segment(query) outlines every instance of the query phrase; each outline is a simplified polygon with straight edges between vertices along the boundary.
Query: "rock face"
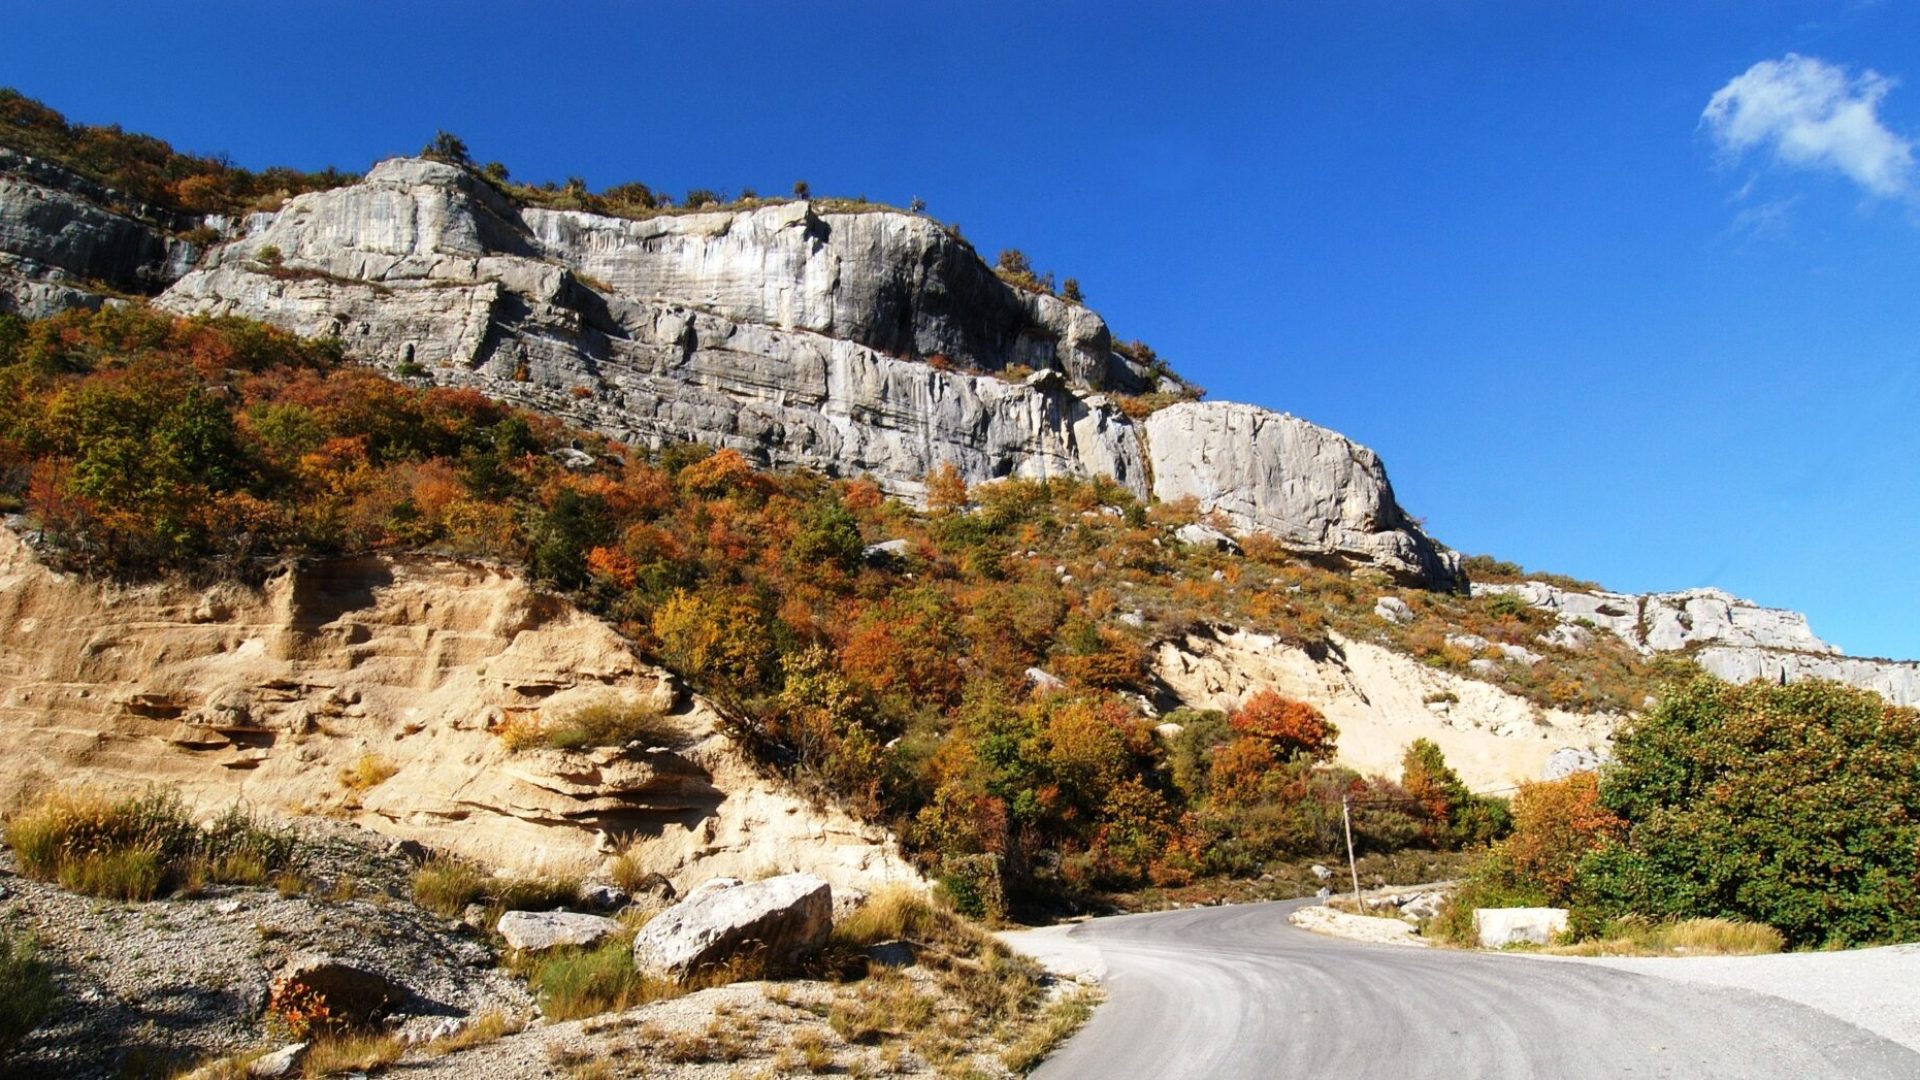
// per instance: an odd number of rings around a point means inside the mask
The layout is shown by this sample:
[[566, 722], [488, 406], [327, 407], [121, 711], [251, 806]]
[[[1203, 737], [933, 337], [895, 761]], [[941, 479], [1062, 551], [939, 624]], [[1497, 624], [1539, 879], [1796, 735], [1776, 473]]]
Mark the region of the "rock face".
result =
[[1545, 709], [1487, 683], [1439, 670], [1380, 646], [1335, 635], [1327, 647], [1308, 649], [1280, 638], [1226, 627], [1202, 627], [1157, 647], [1152, 669], [1181, 706], [1231, 711], [1260, 690], [1270, 690], [1313, 705], [1338, 727], [1339, 761], [1361, 771], [1397, 776], [1406, 746], [1419, 737], [1433, 741], [1468, 785], [1478, 791], [1551, 776], [1568, 761], [1596, 760], [1605, 754], [1616, 717]]
[[[640, 445], [692, 441], [735, 449], [760, 464], [871, 476], [891, 494], [920, 499], [928, 472], [947, 462], [971, 484], [1007, 477], [1109, 477], [1141, 497], [1193, 497], [1241, 530], [1443, 588], [1458, 585], [1457, 559], [1425, 536], [1397, 506], [1377, 456], [1332, 432], [1255, 406], [1187, 402], [1152, 415], [1145, 432], [1105, 395], [1153, 390], [1157, 377], [1114, 351], [1105, 322], [1083, 305], [1009, 286], [951, 231], [919, 215], [882, 210], [831, 210], [807, 201], [632, 219], [518, 206], [473, 173], [431, 160], [389, 159], [354, 185], [303, 195], [242, 222], [189, 219], [140, 206], [58, 168], [0, 149], [0, 309], [36, 315], [105, 302], [109, 291], [151, 295], [168, 311], [254, 317], [306, 335], [338, 335], [348, 355], [405, 376], [473, 387]], [[229, 239], [202, 254], [182, 236], [196, 228]]]
[[[199, 223], [132, 206], [70, 174], [17, 156], [0, 160], [0, 308], [36, 314], [104, 302], [103, 288], [150, 295], [166, 310], [255, 317], [307, 335], [339, 335], [349, 356], [406, 375], [475, 388], [641, 445], [690, 440], [734, 449], [763, 464], [871, 476], [893, 495], [919, 499], [927, 472], [948, 462], [971, 484], [1006, 477], [1110, 477], [1143, 498], [1151, 493], [1142, 432], [1105, 394], [1151, 390], [1155, 376], [1113, 351], [1105, 322], [1084, 306], [1004, 284], [966, 243], [929, 219], [892, 211], [832, 211], [806, 201], [633, 220], [517, 206], [470, 172], [427, 160], [390, 159], [352, 186], [298, 196], [277, 212], [206, 222], [231, 239], [201, 254], [180, 235]], [[1335, 554], [1445, 586], [1454, 582], [1451, 562], [1394, 507], [1376, 457], [1328, 431], [1251, 407], [1205, 405], [1174, 410], [1155, 451], [1168, 493], [1196, 493], [1241, 529], [1266, 531], [1313, 552]], [[1213, 468], [1209, 440], [1238, 437], [1244, 427], [1257, 437]]]
[[1802, 613], [1760, 606], [1713, 588], [1641, 595], [1571, 589], [1539, 581], [1506, 584], [1474, 584], [1473, 595], [1512, 595], [1557, 615], [1561, 623], [1548, 637], [1577, 635], [1588, 624], [1613, 633], [1645, 653], [1686, 652], [1709, 673], [1734, 683], [1764, 679], [1782, 684], [1809, 678], [1827, 679], [1873, 690], [1895, 705], [1920, 705], [1920, 662], [1845, 657], [1839, 648], [1815, 636]]
[[111, 292], [154, 293], [184, 274], [197, 254], [192, 244], [172, 234], [191, 227], [194, 222], [135, 203], [52, 164], [0, 147], [0, 311], [39, 317], [74, 307], [98, 307]]
[[634, 940], [635, 964], [644, 973], [680, 979], [740, 957], [772, 965], [784, 964], [825, 943], [833, 925], [832, 889], [824, 880], [809, 874], [792, 874], [752, 883], [698, 889], [684, 901], [658, 914], [643, 927]]
[[[615, 629], [496, 567], [437, 558], [322, 560], [271, 578], [256, 590], [230, 584], [202, 590], [175, 584], [129, 588], [52, 572], [10, 529], [0, 529], [0, 811], [49, 783], [86, 783], [128, 793], [161, 783], [210, 811], [243, 799], [260, 810], [336, 814], [395, 837], [520, 871], [589, 872], [631, 838], [639, 873], [656, 872], [683, 887], [717, 874], [805, 868], [837, 884], [871, 888], [920, 881], [887, 835], [830, 806], [818, 808], [761, 776], [726, 734], [718, 715], [668, 674], [644, 664]], [[669, 746], [509, 750], [500, 730], [596, 704], [663, 710], [678, 733]], [[369, 755], [392, 767], [392, 778], [362, 792], [343, 786], [339, 774]]]
[[[898, 213], [819, 213], [807, 202], [631, 221], [573, 212], [519, 209], [469, 173], [436, 162], [401, 159], [380, 164], [358, 185], [296, 197], [280, 212], [250, 217], [242, 239], [217, 249], [158, 301], [174, 311], [246, 314], [307, 334], [337, 334], [356, 359], [389, 366], [420, 365], [439, 381], [468, 385], [640, 444], [694, 441], [733, 448], [762, 463], [872, 476], [892, 493], [917, 498], [925, 474], [947, 461], [972, 483], [995, 478], [1106, 475], [1145, 495], [1145, 469], [1131, 421], [1093, 390], [1140, 378], [1112, 355], [1105, 325], [1086, 308], [1005, 286], [966, 246], [924, 218]], [[1006, 372], [1017, 364], [1038, 370], [1017, 380], [966, 372]]]
[[1382, 464], [1376, 454], [1336, 433], [1293, 417], [1250, 405], [1222, 402], [1185, 402], [1154, 412], [1144, 424], [1155, 498], [1168, 501], [1191, 496], [1203, 510], [1218, 512], [1240, 529], [1270, 533], [1291, 547], [1377, 566], [1398, 577], [1449, 587], [1461, 582], [1458, 557], [1427, 538], [1396, 504]]

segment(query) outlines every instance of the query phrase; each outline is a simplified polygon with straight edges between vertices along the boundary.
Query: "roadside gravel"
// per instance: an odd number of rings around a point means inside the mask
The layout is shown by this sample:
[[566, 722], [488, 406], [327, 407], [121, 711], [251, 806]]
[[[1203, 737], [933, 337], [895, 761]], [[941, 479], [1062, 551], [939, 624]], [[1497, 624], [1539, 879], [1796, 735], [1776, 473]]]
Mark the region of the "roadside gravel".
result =
[[1920, 945], [1900, 945], [1857, 950], [1741, 957], [1670, 957], [1648, 958], [1538, 957], [1543, 959], [1596, 965], [1697, 984], [1743, 989], [1800, 1003], [1920, 1052], [1920, 968]]

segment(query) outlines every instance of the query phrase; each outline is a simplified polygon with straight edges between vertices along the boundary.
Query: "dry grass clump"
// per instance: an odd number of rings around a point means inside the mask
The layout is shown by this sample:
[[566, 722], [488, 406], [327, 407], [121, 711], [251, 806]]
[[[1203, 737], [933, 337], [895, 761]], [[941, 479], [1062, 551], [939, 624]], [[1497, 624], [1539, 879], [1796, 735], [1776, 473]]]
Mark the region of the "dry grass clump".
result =
[[1023, 1074], [1035, 1067], [1056, 1047], [1076, 1031], [1090, 1016], [1099, 996], [1097, 992], [1089, 988], [1081, 988], [1052, 1001], [1000, 1055], [1002, 1063], [1012, 1071]]
[[396, 1034], [346, 1032], [323, 1036], [312, 1041], [302, 1064], [302, 1075], [309, 1077], [323, 1077], [346, 1073], [363, 1073], [381, 1069], [399, 1060], [407, 1050], [406, 1044]]
[[452, 1035], [430, 1041], [423, 1049], [422, 1053], [429, 1057], [457, 1052], [493, 1042], [507, 1035], [516, 1033], [524, 1028], [523, 1022], [500, 1009], [494, 1008], [484, 1011]]
[[141, 796], [116, 800], [85, 789], [50, 792], [6, 824], [6, 839], [27, 876], [55, 882], [71, 891], [118, 900], [139, 901], [176, 889], [191, 893], [207, 883], [260, 884], [292, 863], [296, 844], [292, 831], [266, 828], [236, 805], [203, 826], [194, 823], [175, 793], [155, 790]]
[[510, 721], [496, 730], [509, 750], [515, 752], [538, 748], [577, 750], [606, 746], [624, 746], [635, 743], [651, 746], [676, 744], [683, 735], [678, 727], [656, 709], [623, 703], [599, 703], [581, 707], [557, 718]]
[[862, 948], [883, 942], [918, 939], [934, 930], [939, 916], [926, 894], [901, 885], [887, 887], [873, 895], [866, 904], [835, 925], [834, 938], [851, 946]]
[[399, 767], [383, 756], [369, 752], [359, 756], [352, 765], [340, 771], [339, 778], [342, 785], [354, 791], [365, 791], [377, 786], [397, 773]]
[[1626, 918], [1612, 922], [1600, 937], [1546, 950], [1557, 955], [1588, 956], [1740, 956], [1778, 953], [1785, 947], [1785, 937], [1771, 926], [1740, 920], [1720, 918], [1700, 918], [1658, 923], [1636, 918]]
[[561, 874], [542, 876], [500, 877], [489, 873], [476, 864], [462, 859], [436, 855], [414, 871], [411, 896], [416, 904], [445, 917], [457, 917], [471, 904], [484, 903], [492, 914], [509, 910], [548, 910], [573, 903], [578, 899], [582, 881], [577, 875]]

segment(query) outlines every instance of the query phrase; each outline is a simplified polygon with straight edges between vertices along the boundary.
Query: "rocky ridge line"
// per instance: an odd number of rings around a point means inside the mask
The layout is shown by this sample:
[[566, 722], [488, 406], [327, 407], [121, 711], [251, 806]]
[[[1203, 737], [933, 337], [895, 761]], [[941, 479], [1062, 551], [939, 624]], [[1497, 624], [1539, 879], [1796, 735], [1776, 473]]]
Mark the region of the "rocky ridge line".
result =
[[[1108, 394], [1154, 390], [1156, 375], [1115, 351], [1106, 324], [1086, 306], [1003, 283], [966, 243], [929, 218], [890, 210], [837, 211], [805, 200], [633, 219], [518, 206], [474, 173], [435, 161], [396, 158], [377, 165], [359, 184], [295, 197], [279, 210], [232, 221], [136, 220], [110, 209], [111, 193], [18, 154], [0, 162], [0, 307], [36, 315], [109, 301], [91, 282], [158, 296], [156, 305], [178, 313], [243, 315], [307, 335], [338, 335], [349, 356], [401, 375], [472, 387], [638, 445], [691, 441], [736, 449], [760, 464], [872, 477], [891, 494], [919, 500], [929, 471], [950, 462], [970, 484], [1006, 477], [1109, 477], [1141, 497], [1191, 495], [1244, 531], [1268, 531], [1305, 551], [1377, 567], [1401, 579], [1450, 588], [1458, 584], [1457, 558], [1426, 537], [1396, 505], [1378, 457], [1333, 432], [1251, 406], [1196, 402], [1154, 423], [1149, 438]], [[1217, 470], [1211, 446], [1256, 418], [1267, 433]], [[177, 233], [197, 223], [228, 239], [202, 255]]]
[[1575, 635], [1587, 626], [1612, 632], [1645, 654], [1685, 652], [1711, 675], [1737, 684], [1762, 679], [1783, 684], [1815, 678], [1832, 680], [1876, 691], [1895, 705], [1920, 705], [1920, 662], [1850, 657], [1812, 632], [1803, 613], [1760, 606], [1717, 589], [1705, 588], [1666, 593], [1634, 594], [1570, 589], [1538, 580], [1518, 583], [1472, 585], [1473, 595], [1516, 595], [1534, 607], [1557, 614], [1561, 626], [1554, 633]]

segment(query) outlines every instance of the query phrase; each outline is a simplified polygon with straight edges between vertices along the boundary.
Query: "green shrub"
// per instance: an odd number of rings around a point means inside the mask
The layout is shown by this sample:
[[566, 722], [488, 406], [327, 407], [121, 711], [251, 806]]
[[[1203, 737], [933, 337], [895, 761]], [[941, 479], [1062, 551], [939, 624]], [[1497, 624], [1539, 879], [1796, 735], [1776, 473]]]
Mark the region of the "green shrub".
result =
[[51, 971], [38, 957], [34, 944], [28, 937], [10, 930], [0, 930], [0, 1062], [51, 1014], [57, 994]]
[[1920, 939], [1920, 712], [1891, 706], [1872, 692], [1827, 682], [1731, 685], [1701, 677], [1671, 689], [1651, 712], [1629, 723], [1616, 735], [1616, 763], [1604, 776], [1601, 799], [1629, 825], [1626, 837], [1582, 861], [1575, 890], [1589, 924], [1631, 913], [1661, 919], [1720, 917], [1765, 923], [1779, 930], [1792, 947], [1856, 945]]
[[556, 1022], [630, 1008], [651, 1001], [674, 997], [706, 982], [697, 978], [689, 986], [642, 974], [635, 967], [632, 941], [638, 925], [630, 925], [625, 931], [612, 935], [593, 948], [566, 947], [555, 949], [524, 961], [523, 971], [547, 1022]]

